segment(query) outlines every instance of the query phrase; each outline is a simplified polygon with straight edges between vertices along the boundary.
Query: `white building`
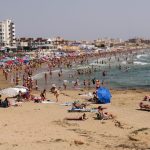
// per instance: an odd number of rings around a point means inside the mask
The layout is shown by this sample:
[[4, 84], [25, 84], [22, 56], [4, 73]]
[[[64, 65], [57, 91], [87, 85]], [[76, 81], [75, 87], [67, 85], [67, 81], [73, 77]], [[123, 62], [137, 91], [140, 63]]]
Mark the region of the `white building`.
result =
[[15, 44], [15, 27], [14, 23], [10, 20], [6, 19], [8, 20], [5, 20], [1, 22], [0, 23], [0, 46], [9, 46], [7, 47], [11, 46], [14, 46]]

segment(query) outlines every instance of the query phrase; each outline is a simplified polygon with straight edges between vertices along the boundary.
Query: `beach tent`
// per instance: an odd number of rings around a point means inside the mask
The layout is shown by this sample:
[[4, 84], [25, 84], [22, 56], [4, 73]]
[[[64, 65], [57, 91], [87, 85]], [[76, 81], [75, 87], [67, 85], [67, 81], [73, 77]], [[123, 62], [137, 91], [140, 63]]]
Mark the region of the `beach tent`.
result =
[[100, 87], [97, 92], [98, 99], [98, 103], [103, 104], [105, 104], [110, 103], [111, 97], [112, 97], [110, 92], [109, 89], [108, 89], [104, 87]]

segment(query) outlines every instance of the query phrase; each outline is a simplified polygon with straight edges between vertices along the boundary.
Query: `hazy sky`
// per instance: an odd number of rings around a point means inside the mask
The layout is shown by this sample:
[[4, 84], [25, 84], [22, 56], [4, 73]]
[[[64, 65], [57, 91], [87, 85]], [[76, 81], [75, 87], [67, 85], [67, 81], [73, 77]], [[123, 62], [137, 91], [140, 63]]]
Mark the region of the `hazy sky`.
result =
[[125, 39], [138, 36], [141, 37], [150, 38], [150, 0], [0, 0], [0, 21], [8, 18], [13, 20], [16, 26], [16, 36], [19, 37], [27, 36], [28, 37], [50, 37], [61, 36], [67, 39], [83, 39], [87, 40], [100, 38], [103, 37], [121, 38]]

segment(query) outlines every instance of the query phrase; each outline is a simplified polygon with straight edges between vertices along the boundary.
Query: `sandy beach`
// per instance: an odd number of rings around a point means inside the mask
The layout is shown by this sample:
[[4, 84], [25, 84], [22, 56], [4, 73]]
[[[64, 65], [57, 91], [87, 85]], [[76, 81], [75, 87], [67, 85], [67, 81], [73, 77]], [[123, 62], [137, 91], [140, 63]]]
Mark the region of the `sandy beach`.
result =
[[20, 1], [15, 0], [9, 1], [5, 0], [1, 0], [0, 14], [0, 150], [150, 150], [150, 23], [149, 19], [150, 11], [150, 1], [132, 1], [127, 0], [121, 1], [87, 0], [83, 1], [79, 0], [73, 1], [65, 0], [53, 1], [47, 0], [43, 1], [33, 0]]
[[[70, 150], [82, 149], [86, 150], [97, 149], [108, 149], [112, 150], [123, 149], [134, 149], [141, 150], [150, 149], [150, 128], [149, 111], [144, 111], [138, 110], [138, 105], [145, 95], [149, 95], [149, 91], [135, 90], [112, 90], [112, 103], [108, 107], [108, 111], [112, 113], [118, 117], [112, 120], [94, 120], [95, 113], [89, 112], [86, 113], [88, 119], [84, 121], [67, 121], [63, 119], [66, 117], [75, 117], [80, 116], [84, 113], [68, 113], [67, 110], [72, 106], [65, 106], [59, 105], [65, 102], [70, 102], [75, 100], [79, 100], [82, 102], [87, 102], [85, 99], [78, 95], [80, 93], [85, 93], [89, 91], [71, 90], [61, 91], [58, 103], [51, 104], [47, 104], [28, 102], [23, 103], [22, 106], [14, 107], [10, 107], [5, 109], [1, 108], [0, 111], [0, 128], [1, 132], [0, 137], [0, 149], [5, 150], [31, 150], [35, 149], [40, 150], [56, 150], [61, 149], [65, 150], [72, 149]], [[4, 81], [2, 75], [0, 78], [1, 88], [11, 86]], [[47, 92], [46, 98], [52, 100], [56, 100], [53, 94]], [[33, 91], [32, 94], [39, 96], [40, 91]], [[97, 104], [91, 104], [87, 107], [90, 108], [97, 107]]]

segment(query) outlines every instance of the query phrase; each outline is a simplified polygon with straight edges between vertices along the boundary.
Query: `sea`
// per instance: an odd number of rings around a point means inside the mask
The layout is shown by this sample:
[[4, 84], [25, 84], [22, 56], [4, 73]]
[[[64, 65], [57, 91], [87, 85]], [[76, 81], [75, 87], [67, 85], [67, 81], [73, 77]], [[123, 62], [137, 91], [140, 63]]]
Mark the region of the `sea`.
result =
[[[37, 70], [36, 74], [34, 74], [32, 78], [37, 80], [39, 89], [45, 89], [43, 88], [50, 89], [52, 85], [53, 84], [54, 84], [58, 87], [63, 87], [63, 83], [65, 82], [69, 88], [75, 87], [73, 86], [77, 79], [79, 83], [79, 88], [83, 88], [83, 80], [90, 81], [91, 81], [90, 87], [94, 87], [96, 85], [93, 85], [92, 80], [93, 78], [100, 80], [103, 85], [109, 88], [114, 89], [150, 89], [150, 49], [145, 49], [134, 52], [123, 54], [117, 54], [119, 55], [104, 58], [94, 59], [90, 60], [88, 63], [84, 64], [73, 64], [73, 66], [71, 69], [63, 68], [62, 71], [63, 73], [61, 77], [58, 77], [58, 74], [60, 71], [59, 67], [52, 71], [53, 75], [51, 77], [49, 74], [47, 66], [39, 70]], [[89, 73], [83, 74], [81, 75], [77, 74], [77, 70], [88, 70], [88, 68], [92, 70], [90, 74]], [[47, 75], [47, 81], [44, 80], [45, 72]]]

